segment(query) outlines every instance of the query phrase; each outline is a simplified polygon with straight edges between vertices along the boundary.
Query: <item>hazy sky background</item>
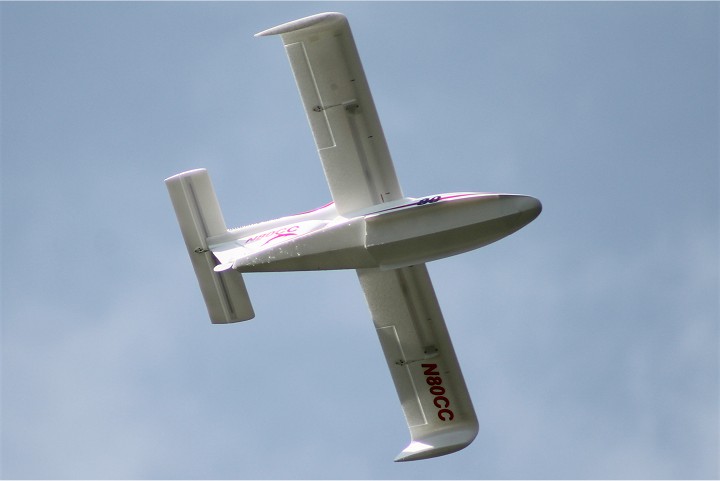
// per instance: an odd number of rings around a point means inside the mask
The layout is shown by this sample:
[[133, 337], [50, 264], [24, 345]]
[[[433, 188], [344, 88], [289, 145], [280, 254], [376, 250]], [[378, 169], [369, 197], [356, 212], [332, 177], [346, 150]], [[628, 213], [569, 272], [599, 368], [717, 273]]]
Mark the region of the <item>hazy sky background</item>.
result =
[[[9, 3], [1, 3], [2, 121], [2, 478], [719, 478], [718, 245], [718, 59], [719, 3]], [[545, 209], [536, 221], [505, 241], [428, 265], [482, 427], [474, 444], [459, 453], [432, 460], [398, 464], [391, 461], [410, 437], [358, 282], [353, 271], [246, 275], [257, 318], [230, 326], [211, 326], [162, 180], [196, 166], [209, 168], [228, 223], [235, 226], [306, 210], [327, 203], [329, 194], [280, 38], [252, 38], [260, 30], [321, 11], [341, 11], [349, 17], [402, 186], [412, 196], [451, 191], [500, 191], [537, 196]]]

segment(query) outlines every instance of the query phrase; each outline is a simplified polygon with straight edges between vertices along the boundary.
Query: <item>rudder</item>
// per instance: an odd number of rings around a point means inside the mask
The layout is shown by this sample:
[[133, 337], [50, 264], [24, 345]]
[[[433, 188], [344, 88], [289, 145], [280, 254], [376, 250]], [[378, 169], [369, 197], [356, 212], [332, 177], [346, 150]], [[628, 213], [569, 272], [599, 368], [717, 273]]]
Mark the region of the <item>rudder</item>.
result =
[[229, 323], [253, 319], [254, 313], [244, 281], [241, 274], [231, 269], [219, 273], [212, 270], [219, 263], [208, 247], [207, 238], [228, 232], [212, 183], [206, 169], [196, 169], [172, 176], [165, 180], [184, 240], [212, 323]]

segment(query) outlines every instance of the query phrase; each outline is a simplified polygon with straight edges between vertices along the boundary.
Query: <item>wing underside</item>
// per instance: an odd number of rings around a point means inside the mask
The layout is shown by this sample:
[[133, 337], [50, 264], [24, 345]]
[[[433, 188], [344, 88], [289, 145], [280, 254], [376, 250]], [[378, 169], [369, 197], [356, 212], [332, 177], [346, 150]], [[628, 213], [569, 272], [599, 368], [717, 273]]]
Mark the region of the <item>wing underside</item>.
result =
[[368, 269], [357, 270], [373, 319], [382, 348], [404, 412], [411, 436], [411, 443], [397, 456], [396, 461], [407, 461], [438, 456], [460, 450], [471, 443], [478, 431], [478, 422], [439, 306], [425, 264], [392, 270]]
[[[347, 19], [340, 13], [323, 13], [284, 24], [259, 33], [255, 36], [281, 35], [313, 134], [327, 181], [339, 215], [345, 215], [403, 197], [378, 116]], [[373, 319], [411, 434], [411, 442], [397, 457], [396, 462], [434, 457], [460, 450], [471, 443], [478, 431], [477, 419], [425, 265], [383, 271], [375, 268], [357, 270]]]
[[282, 38], [314, 137], [329, 187], [339, 213], [343, 214], [363, 209], [378, 204], [402, 198], [402, 194], [379, 119], [347, 19], [340, 13], [325, 13], [287, 23], [257, 34], [259, 36], [280, 34]]

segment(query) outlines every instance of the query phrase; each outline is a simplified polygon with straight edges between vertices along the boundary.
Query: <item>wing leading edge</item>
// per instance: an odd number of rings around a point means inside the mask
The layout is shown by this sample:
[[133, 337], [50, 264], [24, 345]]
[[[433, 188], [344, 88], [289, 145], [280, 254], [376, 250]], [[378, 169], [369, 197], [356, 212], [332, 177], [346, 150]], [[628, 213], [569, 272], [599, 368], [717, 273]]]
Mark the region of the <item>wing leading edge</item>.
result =
[[478, 431], [478, 421], [447, 330], [426, 266], [422, 264], [405, 268], [389, 270], [371, 269], [358, 269], [357, 273], [366, 297], [383, 351], [403, 409], [411, 435], [411, 443], [396, 457], [395, 461], [408, 461], [444, 455], [463, 449], [473, 441]]
[[373, 100], [347, 19], [341, 13], [324, 13], [293, 21], [261, 32], [255, 36], [281, 35], [312, 131], [330, 190], [340, 215], [404, 197], [403, 196]]

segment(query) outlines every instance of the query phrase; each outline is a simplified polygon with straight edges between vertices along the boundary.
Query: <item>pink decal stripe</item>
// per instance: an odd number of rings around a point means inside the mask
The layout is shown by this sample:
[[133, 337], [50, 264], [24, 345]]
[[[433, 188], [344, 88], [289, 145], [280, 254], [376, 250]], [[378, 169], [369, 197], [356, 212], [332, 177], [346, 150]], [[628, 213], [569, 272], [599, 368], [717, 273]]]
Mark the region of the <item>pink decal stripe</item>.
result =
[[311, 210], [295, 214], [293, 215], [302, 215], [307, 214], [321, 210], [328, 207], [333, 204], [334, 204], [334, 201], [331, 201], [326, 204]]
[[277, 233], [276, 235], [268, 240], [261, 245], [264, 246], [273, 241], [277, 239], [282, 237], [297, 236], [297, 234], [293, 233]]

